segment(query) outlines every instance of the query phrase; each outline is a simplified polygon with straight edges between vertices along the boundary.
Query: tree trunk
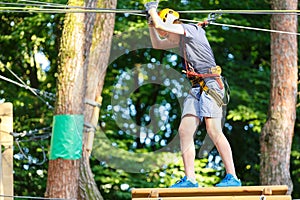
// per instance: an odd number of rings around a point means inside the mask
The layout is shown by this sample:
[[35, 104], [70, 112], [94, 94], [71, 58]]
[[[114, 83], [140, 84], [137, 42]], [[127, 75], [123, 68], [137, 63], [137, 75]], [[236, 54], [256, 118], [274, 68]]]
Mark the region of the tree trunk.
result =
[[[98, 122], [100, 107], [102, 100], [101, 95], [103, 87], [110, 54], [111, 43], [114, 27], [115, 14], [111, 13], [104, 14], [97, 14], [93, 28], [93, 39], [89, 59], [87, 82], [87, 90], [85, 98], [86, 103], [85, 106], [85, 121], [88, 126], [84, 131], [83, 144], [83, 156], [80, 163], [80, 172], [79, 185], [80, 199], [88, 200], [103, 199], [94, 180], [94, 176], [91, 170], [89, 162], [94, 137], [94, 133], [96, 129]], [[117, 0], [98, 0], [98, 7], [103, 8], [116, 8]]]
[[[289, 189], [288, 193], [291, 194], [293, 187], [290, 174], [290, 156], [296, 116], [297, 84], [297, 76], [298, 72], [297, 61], [297, 36], [293, 35], [276, 33], [271, 33], [271, 89], [268, 119], [262, 131], [260, 140], [261, 150], [260, 172], [261, 182], [262, 185], [288, 185]], [[285, 14], [274, 14], [271, 19], [271, 29], [278, 30], [293, 32], [297, 32], [297, 15]], [[297, 0], [271, 0], [272, 9], [277, 10], [285, 9], [288, 10], [296, 10], [298, 2]]]
[[[88, 128], [90, 126], [96, 128], [99, 115], [99, 107], [93, 107], [89, 104], [83, 103], [94, 101], [101, 104], [101, 95], [108, 62], [114, 25], [114, 14], [102, 14], [88, 13], [84, 14], [80, 14], [67, 14], [66, 16], [60, 51], [60, 60], [58, 81], [57, 100], [55, 115], [64, 114], [84, 114], [84, 121], [88, 127], [84, 130], [83, 141], [83, 151], [81, 159], [73, 160], [57, 159], [49, 161], [48, 175], [46, 196], [53, 198], [80, 199], [103, 199], [95, 183], [89, 164], [89, 160], [91, 149], [91, 143], [95, 129]], [[96, 7], [98, 2], [98, 7], [105, 8], [115, 8], [117, 0], [108, 0], [110, 1], [100, 0], [99, 2], [91, 0], [86, 0], [85, 7]], [[72, 1], [69, 4], [73, 6], [82, 6], [83, 2], [82, 0]]]
[[[88, 43], [86, 43], [86, 33], [85, 26], [86, 14], [82, 13], [68, 13], [65, 17], [64, 27], [61, 42], [59, 58], [60, 62], [58, 67], [57, 98], [54, 116], [55, 115], [84, 115], [84, 98], [86, 91], [86, 87], [87, 59], [85, 59], [88, 54], [89, 48]], [[48, 172], [47, 187], [45, 196], [52, 198], [78, 199], [79, 189], [79, 173], [80, 159], [64, 159], [60, 158], [54, 159], [50, 158]], [[70, 0], [68, 5], [75, 6], [83, 6], [83, 0]], [[51, 141], [51, 149], [53, 145]]]

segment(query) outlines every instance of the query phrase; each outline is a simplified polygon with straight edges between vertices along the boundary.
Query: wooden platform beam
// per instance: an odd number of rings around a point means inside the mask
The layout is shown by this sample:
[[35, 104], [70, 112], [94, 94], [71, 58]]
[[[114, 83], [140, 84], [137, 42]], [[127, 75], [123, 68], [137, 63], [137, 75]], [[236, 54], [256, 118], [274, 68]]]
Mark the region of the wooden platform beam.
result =
[[291, 197], [287, 195], [279, 195], [275, 196], [217, 196], [191, 197], [166, 197], [148, 198], [134, 198], [131, 200], [291, 200]]
[[234, 199], [249, 200], [291, 200], [291, 196], [286, 195], [288, 187], [284, 185], [279, 185], [275, 186], [253, 186], [231, 187], [218, 187], [196, 188], [148, 188], [132, 189], [132, 200], [142, 200], [146, 199], [165, 200], [193, 200], [195, 199], [200, 200], [204, 199], [213, 200], [230, 200]]

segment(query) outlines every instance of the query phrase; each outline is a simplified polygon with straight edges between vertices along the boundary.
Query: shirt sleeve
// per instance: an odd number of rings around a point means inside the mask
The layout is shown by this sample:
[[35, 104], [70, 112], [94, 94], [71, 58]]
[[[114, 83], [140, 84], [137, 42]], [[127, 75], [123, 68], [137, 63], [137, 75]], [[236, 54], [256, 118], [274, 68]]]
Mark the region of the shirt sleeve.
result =
[[199, 25], [193, 24], [182, 24], [182, 25], [184, 29], [184, 34], [186, 38], [192, 38], [196, 36], [200, 31], [203, 34], [205, 34], [205, 32], [203, 28], [198, 26]]

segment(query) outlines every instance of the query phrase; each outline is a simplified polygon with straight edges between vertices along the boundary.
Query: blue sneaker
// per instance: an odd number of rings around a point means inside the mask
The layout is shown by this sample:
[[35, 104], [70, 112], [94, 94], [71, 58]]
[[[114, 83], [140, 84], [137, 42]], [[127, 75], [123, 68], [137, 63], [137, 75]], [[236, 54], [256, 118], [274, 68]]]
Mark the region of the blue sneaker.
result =
[[195, 183], [193, 183], [189, 180], [188, 180], [186, 176], [185, 177], [178, 181], [174, 184], [171, 186], [169, 187], [172, 188], [196, 188], [198, 187], [198, 183], [193, 184]]
[[227, 174], [223, 180], [219, 183], [214, 186], [219, 187], [232, 187], [241, 186], [242, 184], [240, 180], [235, 178], [233, 175], [229, 174]]

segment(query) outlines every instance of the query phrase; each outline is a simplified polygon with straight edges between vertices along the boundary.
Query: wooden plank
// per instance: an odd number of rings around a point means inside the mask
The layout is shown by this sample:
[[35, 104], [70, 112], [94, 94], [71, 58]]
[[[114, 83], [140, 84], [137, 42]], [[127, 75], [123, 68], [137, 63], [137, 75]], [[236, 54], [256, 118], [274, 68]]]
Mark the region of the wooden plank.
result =
[[288, 187], [284, 185], [276, 185], [274, 186], [253, 186], [231, 187], [218, 187], [196, 188], [148, 188], [132, 189], [132, 198], [150, 197], [151, 193], [155, 192], [159, 194], [159, 197], [181, 197], [202, 196], [238, 196], [255, 195], [259, 195], [266, 194], [263, 192], [268, 191], [268, 194], [277, 195], [284, 195], [287, 193]]
[[260, 196], [211, 196], [193, 197], [169, 197], [147, 198], [134, 198], [131, 200], [291, 200], [291, 196], [285, 195], [272, 195], [270, 196], [264, 196], [266, 197]]
[[[0, 146], [1, 144], [0, 152], [1, 156], [0, 157], [0, 191], [1, 195], [13, 196], [13, 138], [11, 134], [9, 133], [13, 131], [13, 107], [12, 103], [4, 103], [0, 104]], [[12, 198], [8, 197], [0, 197], [0, 200], [9, 200]]]

